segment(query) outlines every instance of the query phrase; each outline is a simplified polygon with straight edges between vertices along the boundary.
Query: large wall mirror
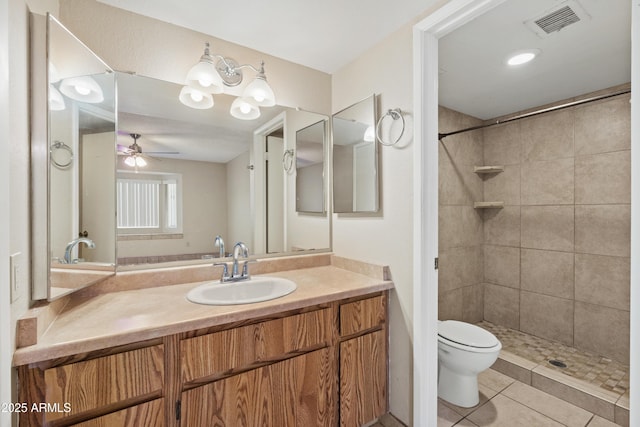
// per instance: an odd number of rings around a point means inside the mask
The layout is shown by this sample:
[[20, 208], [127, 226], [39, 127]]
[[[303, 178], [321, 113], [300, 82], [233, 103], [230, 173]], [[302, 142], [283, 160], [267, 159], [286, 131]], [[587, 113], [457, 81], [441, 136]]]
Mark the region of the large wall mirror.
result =
[[297, 131], [295, 149], [296, 181], [296, 212], [322, 214], [326, 212], [324, 178], [325, 174], [326, 130], [327, 120], [322, 120]]
[[368, 213], [377, 212], [379, 208], [378, 146], [376, 142], [376, 115], [375, 94], [337, 113], [332, 116], [333, 144], [333, 197], [334, 213]]
[[[284, 152], [295, 148], [297, 132], [315, 123], [324, 123], [328, 118], [322, 115], [278, 106], [261, 109], [261, 116], [253, 120], [240, 120], [231, 116], [229, 110], [234, 98], [229, 95], [215, 95], [215, 105], [209, 109], [192, 109], [179, 102], [180, 85], [147, 77], [118, 73], [118, 122], [117, 197], [118, 223], [117, 232], [118, 268], [126, 270], [157, 266], [157, 263], [202, 263], [229, 253], [237, 241], [246, 243], [253, 257], [305, 251], [330, 250], [330, 218], [305, 215], [295, 211], [296, 174], [288, 173], [283, 164]], [[132, 212], [143, 207], [150, 214], [145, 218], [134, 218]], [[318, 143], [323, 148], [327, 137], [324, 133]], [[326, 158], [323, 150], [318, 161], [322, 164]], [[224, 242], [225, 249], [221, 252], [220, 241]]]
[[33, 245], [34, 251], [32, 299], [54, 299], [113, 275], [115, 271], [115, 189], [114, 182], [115, 160], [115, 78], [112, 70], [52, 16], [33, 15], [33, 53], [34, 131], [32, 136], [33, 206]]

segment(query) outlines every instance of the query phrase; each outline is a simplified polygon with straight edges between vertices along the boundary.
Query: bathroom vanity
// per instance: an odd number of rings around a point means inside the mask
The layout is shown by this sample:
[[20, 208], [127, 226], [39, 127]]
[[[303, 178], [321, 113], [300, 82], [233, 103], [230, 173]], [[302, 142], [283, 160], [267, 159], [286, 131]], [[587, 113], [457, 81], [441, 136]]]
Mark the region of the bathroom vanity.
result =
[[20, 401], [29, 405], [47, 403], [42, 411], [28, 411], [20, 416], [20, 426], [51, 425], [111, 426], [115, 425], [178, 426], [225, 425], [306, 426], [358, 426], [374, 420], [388, 411], [387, 372], [388, 337], [387, 318], [388, 292], [394, 285], [384, 277], [372, 277], [332, 265], [271, 273], [297, 282], [298, 289], [285, 297], [261, 303], [233, 306], [208, 306], [189, 303], [183, 296], [199, 282], [108, 293], [71, 300], [35, 345], [19, 349], [14, 356], [20, 383]]

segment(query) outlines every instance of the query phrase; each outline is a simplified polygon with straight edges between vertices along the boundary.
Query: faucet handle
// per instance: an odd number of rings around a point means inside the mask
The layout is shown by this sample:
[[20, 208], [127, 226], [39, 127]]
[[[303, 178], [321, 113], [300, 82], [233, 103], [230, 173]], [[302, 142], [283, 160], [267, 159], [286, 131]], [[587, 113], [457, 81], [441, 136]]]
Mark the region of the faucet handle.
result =
[[245, 260], [243, 263], [242, 273], [242, 277], [244, 277], [249, 278], [250, 276], [248, 270], [248, 264], [252, 264], [257, 263], [257, 260]]
[[219, 263], [214, 263], [213, 266], [221, 266], [223, 267], [222, 278], [221, 276], [221, 281], [223, 281], [229, 278], [228, 267], [227, 263], [221, 262]]

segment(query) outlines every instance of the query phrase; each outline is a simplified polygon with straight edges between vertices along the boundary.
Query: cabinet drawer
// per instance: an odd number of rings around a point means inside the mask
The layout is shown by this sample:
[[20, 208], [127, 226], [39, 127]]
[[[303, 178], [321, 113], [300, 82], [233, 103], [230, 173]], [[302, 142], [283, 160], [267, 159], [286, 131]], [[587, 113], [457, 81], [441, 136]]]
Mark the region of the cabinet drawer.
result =
[[43, 401], [57, 405], [62, 409], [65, 405], [70, 408], [69, 412], [60, 411], [46, 413], [45, 418], [49, 421], [97, 409], [112, 404], [134, 404], [143, 398], [162, 395], [164, 376], [163, 345], [157, 345], [48, 369], [43, 373], [46, 389]]
[[275, 361], [288, 355], [305, 352], [328, 346], [330, 342], [330, 313], [329, 308], [263, 322], [187, 339], [181, 341], [182, 369], [183, 381], [188, 382], [205, 377], [219, 377], [256, 366], [266, 361]]
[[157, 399], [152, 401], [99, 417], [77, 424], [72, 425], [76, 427], [111, 427], [115, 426], [124, 427], [136, 427], [140, 426], [151, 427], [165, 427], [164, 399]]
[[340, 305], [340, 336], [346, 336], [360, 332], [380, 326], [385, 323], [386, 311], [385, 309], [386, 301], [383, 295], [375, 297], [344, 304]]

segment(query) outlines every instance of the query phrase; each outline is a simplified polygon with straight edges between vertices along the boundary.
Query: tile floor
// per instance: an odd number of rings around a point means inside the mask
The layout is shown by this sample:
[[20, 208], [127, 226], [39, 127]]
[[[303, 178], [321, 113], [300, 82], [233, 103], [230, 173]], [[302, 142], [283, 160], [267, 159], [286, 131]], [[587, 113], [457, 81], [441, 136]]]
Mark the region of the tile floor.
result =
[[491, 369], [479, 374], [480, 403], [472, 408], [462, 408], [439, 399], [438, 404], [438, 427], [482, 427], [486, 426], [497, 427], [552, 427], [556, 426], [585, 427], [613, 427], [617, 425], [601, 417]]
[[[493, 333], [501, 342], [504, 350], [535, 363], [543, 365], [553, 370], [594, 385], [601, 389], [613, 392], [620, 395], [627, 393], [629, 388], [629, 367], [613, 360], [555, 342], [540, 338], [498, 325], [484, 321], [477, 324]], [[567, 365], [564, 369], [554, 366], [547, 362], [553, 359], [563, 361]]]

